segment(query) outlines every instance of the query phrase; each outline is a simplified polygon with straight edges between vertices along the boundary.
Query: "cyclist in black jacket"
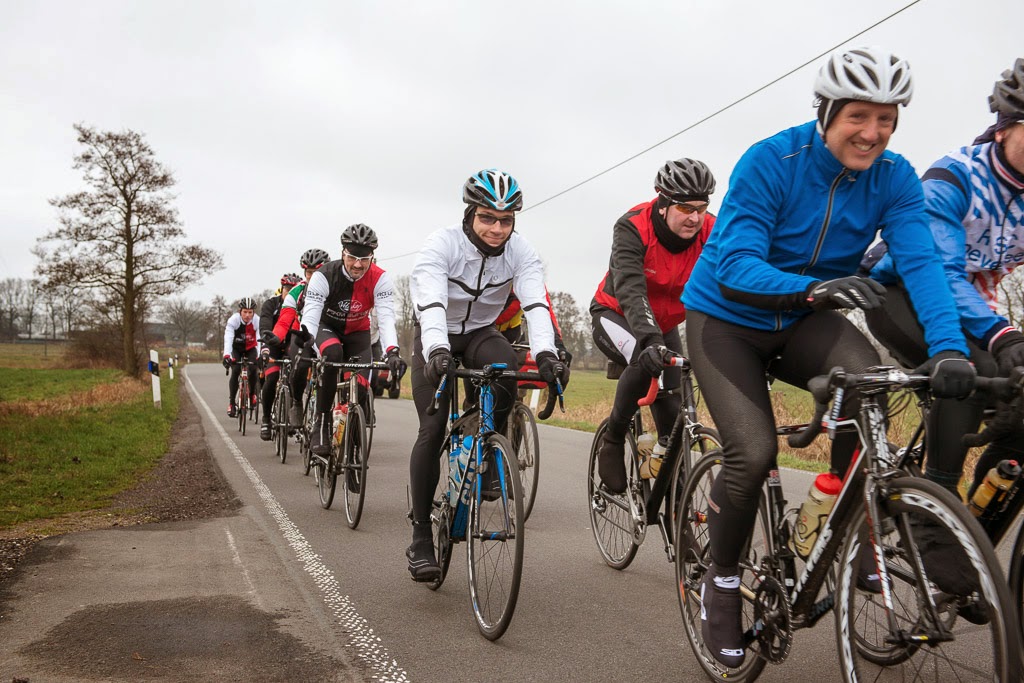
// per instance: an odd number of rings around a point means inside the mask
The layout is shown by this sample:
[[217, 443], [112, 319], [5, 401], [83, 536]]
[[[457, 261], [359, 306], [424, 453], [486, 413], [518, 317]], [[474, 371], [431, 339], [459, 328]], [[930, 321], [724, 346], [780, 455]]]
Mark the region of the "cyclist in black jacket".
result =
[[261, 352], [261, 361], [264, 366], [264, 382], [261, 397], [263, 411], [259, 437], [265, 441], [271, 440], [271, 410], [281, 369], [279, 364], [267, 364], [268, 360], [280, 360], [286, 353], [285, 345], [273, 335], [273, 328], [281, 313], [283, 301], [293, 286], [297, 285], [301, 280], [297, 274], [284, 274], [280, 281], [280, 293], [264, 302], [259, 315], [259, 335], [263, 345]]

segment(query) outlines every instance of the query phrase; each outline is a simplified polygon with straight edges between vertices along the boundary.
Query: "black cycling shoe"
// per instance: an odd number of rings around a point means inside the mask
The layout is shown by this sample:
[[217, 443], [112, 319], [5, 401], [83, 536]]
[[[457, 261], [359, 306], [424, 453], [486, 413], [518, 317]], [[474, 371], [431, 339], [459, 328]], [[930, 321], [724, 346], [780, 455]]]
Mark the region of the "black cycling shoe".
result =
[[331, 451], [332, 424], [327, 414], [322, 413], [317, 415], [312, 429], [310, 447], [312, 453], [316, 455], [325, 456], [329, 455]]
[[[501, 498], [501, 483], [498, 468], [495, 464], [492, 456], [489, 454], [483, 459], [483, 467], [484, 471], [480, 473], [481, 479], [481, 499], [485, 501], [495, 501]], [[512, 485], [506, 480], [506, 493], [508, 500], [514, 499]]]
[[237, 417], [237, 410], [235, 404], [231, 403], [228, 408], [227, 414], [229, 418], [233, 418]]
[[266, 422], [262, 422], [260, 428], [260, 439], [264, 441], [268, 441], [272, 440], [271, 427], [270, 423]]
[[294, 430], [297, 427], [303, 423], [302, 407], [297, 403], [293, 403], [290, 407], [288, 413], [288, 420], [290, 428]]
[[742, 597], [739, 590], [740, 582], [737, 569], [723, 571], [713, 562], [704, 577], [701, 587], [701, 622], [702, 634], [705, 646], [717, 661], [727, 667], [736, 668], [742, 665], [745, 659], [745, 645], [741, 623]]
[[861, 545], [858, 554], [858, 571], [856, 583], [857, 587], [866, 592], [877, 594], [882, 592], [880, 577], [875, 561], [872, 547], [866, 542]]
[[928, 578], [941, 592], [958, 596], [968, 596], [981, 589], [978, 576], [962, 547], [950, 531], [931, 520], [915, 521], [912, 526], [912, 534], [921, 556]]
[[413, 522], [413, 541], [406, 551], [406, 555], [408, 562], [408, 568], [414, 581], [421, 582], [435, 581], [441, 576], [441, 569], [436, 559], [433, 541], [431, 526], [429, 522], [421, 523]]
[[624, 456], [624, 440], [615, 441], [606, 430], [603, 434], [599, 445], [598, 462], [598, 470], [602, 483], [608, 491], [614, 494], [622, 494], [626, 492], [627, 484]]

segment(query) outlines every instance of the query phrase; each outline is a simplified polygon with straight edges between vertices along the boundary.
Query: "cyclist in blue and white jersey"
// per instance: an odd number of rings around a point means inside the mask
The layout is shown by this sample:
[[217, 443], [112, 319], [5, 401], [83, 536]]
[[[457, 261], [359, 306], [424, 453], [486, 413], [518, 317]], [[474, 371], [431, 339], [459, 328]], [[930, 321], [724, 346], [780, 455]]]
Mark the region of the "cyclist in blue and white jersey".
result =
[[[724, 468], [711, 490], [709, 506], [710, 565], [702, 586], [702, 634], [712, 656], [724, 665], [735, 668], [745, 660], [738, 559], [753, 526], [761, 488], [778, 449], [774, 416], [764, 375], [770, 364], [774, 377], [803, 388], [811, 378], [839, 366], [858, 373], [879, 362], [878, 354], [863, 333], [835, 308], [876, 309], [884, 299], [884, 286], [855, 275], [862, 255], [881, 229], [925, 328], [930, 357], [921, 370], [932, 374], [933, 389], [938, 395], [965, 396], [973, 389], [974, 373], [926, 223], [921, 185], [909, 162], [886, 149], [898, 118], [898, 106], [909, 103], [913, 87], [908, 63], [880, 48], [837, 50], [820, 70], [815, 83], [819, 119], [781, 132], [750, 147], [735, 167], [715, 228], [682, 294], [687, 313], [687, 347], [708, 408], [723, 441]], [[842, 475], [856, 444], [856, 434], [836, 434], [832, 467]], [[864, 588], [878, 590], [878, 578], [864, 572]], [[851, 399], [844, 407], [852, 412], [859, 408]]]
[[[971, 144], [941, 157], [922, 177], [928, 219], [974, 363], [980, 376], [1007, 375], [1013, 367], [1024, 366], [1024, 335], [997, 311], [998, 282], [1024, 261], [1024, 57], [995, 84], [989, 108], [997, 115], [997, 122]], [[987, 403], [986, 397], [976, 395], [965, 401], [937, 400], [929, 413], [928, 452], [925, 476], [956, 493], [967, 450], [960, 437], [976, 432]], [[866, 315], [870, 331], [903, 363], [912, 367], [926, 357], [926, 346], [910, 300], [883, 242], [865, 259], [868, 265], [881, 255], [870, 275], [889, 286], [885, 306]], [[987, 470], [1005, 458], [1024, 461], [1024, 426], [1018, 421], [999, 432], [976, 465], [971, 496]]]
[[[416, 581], [433, 581], [440, 573], [433, 546], [430, 517], [433, 495], [440, 476], [439, 452], [445, 436], [448, 407], [447, 394], [434, 416], [425, 414], [441, 378], [447, 373], [453, 353], [461, 355], [464, 367], [479, 368], [492, 363], [504, 363], [516, 369], [518, 355], [494, 325], [514, 287], [529, 325], [531, 350], [546, 381], [568, 383], [569, 367], [558, 358], [546, 295], [542, 262], [534, 249], [515, 229], [515, 212], [523, 208], [522, 194], [514, 177], [494, 169], [484, 170], [469, 178], [463, 188], [464, 222], [431, 233], [419, 253], [409, 281], [416, 319], [413, 356], [410, 373], [413, 396], [419, 418], [419, 430], [410, 459], [413, 536], [406, 553], [409, 570]], [[503, 433], [518, 390], [515, 379], [498, 381], [494, 387], [494, 418], [496, 431]]]

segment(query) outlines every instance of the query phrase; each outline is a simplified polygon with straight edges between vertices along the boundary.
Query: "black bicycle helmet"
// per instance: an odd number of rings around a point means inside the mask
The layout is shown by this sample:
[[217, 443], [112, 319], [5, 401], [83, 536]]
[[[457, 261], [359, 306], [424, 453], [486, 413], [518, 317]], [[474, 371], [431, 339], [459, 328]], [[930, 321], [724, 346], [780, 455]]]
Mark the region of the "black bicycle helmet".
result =
[[238, 303], [238, 310], [255, 310], [255, 302], [253, 298], [247, 296], [240, 299]]
[[463, 199], [466, 204], [501, 210], [518, 211], [522, 209], [523, 203], [522, 193], [516, 180], [510, 175], [496, 169], [485, 169], [471, 176], [464, 185], [463, 192]]
[[280, 282], [280, 286], [294, 286], [301, 282], [301, 277], [293, 273], [289, 273], [282, 276]]
[[310, 269], [318, 269], [330, 260], [328, 253], [322, 249], [312, 248], [303, 253], [300, 259], [300, 266], [303, 270]]
[[992, 94], [989, 98], [989, 102], [991, 111], [1005, 117], [1018, 120], [1024, 119], [1024, 58], [1019, 57], [1015, 61], [1013, 68], [1002, 72], [1002, 80], [996, 82]]
[[341, 235], [341, 246], [353, 256], [362, 257], [369, 256], [378, 246], [378, 239], [374, 231], [368, 225], [357, 223], [346, 228]]
[[707, 165], [700, 161], [686, 158], [668, 162], [659, 171], [655, 180], [655, 188], [659, 195], [669, 202], [678, 203], [689, 201], [708, 201], [711, 194], [715, 191], [716, 183], [713, 174]]

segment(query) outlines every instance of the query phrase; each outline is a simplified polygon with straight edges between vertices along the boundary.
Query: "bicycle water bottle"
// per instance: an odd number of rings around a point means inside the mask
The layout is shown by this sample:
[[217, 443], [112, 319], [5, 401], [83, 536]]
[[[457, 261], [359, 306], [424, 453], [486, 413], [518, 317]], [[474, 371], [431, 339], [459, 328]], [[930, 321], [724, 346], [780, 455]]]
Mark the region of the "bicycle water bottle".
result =
[[640, 474], [642, 478], [649, 479], [653, 479], [657, 477], [664, 457], [667, 450], [667, 443], [663, 443], [666, 439], [659, 438], [653, 447], [652, 451], [645, 458], [640, 467]]
[[459, 465], [462, 449], [462, 444], [460, 440], [455, 440], [453, 447], [449, 451], [449, 469], [448, 486], [449, 492], [448, 501], [454, 505], [457, 496], [460, 479]]
[[1007, 493], [1021, 475], [1022, 470], [1019, 464], [1014, 460], [1002, 460], [997, 466], [990, 469], [970, 500], [969, 506], [972, 513], [977, 517], [994, 515], [998, 513]]
[[800, 508], [794, 533], [791, 539], [791, 548], [805, 559], [810, 553], [816, 541], [821, 524], [831, 511], [842, 487], [842, 479], [831, 473], [824, 473], [817, 476], [809, 490], [807, 499]]
[[341, 445], [343, 441], [348, 408], [348, 404], [336, 404], [333, 411], [334, 439], [335, 445]]
[[638, 453], [641, 457], [646, 458], [651, 454], [656, 443], [656, 440], [653, 434], [645, 432], [638, 437], [636, 441]]

